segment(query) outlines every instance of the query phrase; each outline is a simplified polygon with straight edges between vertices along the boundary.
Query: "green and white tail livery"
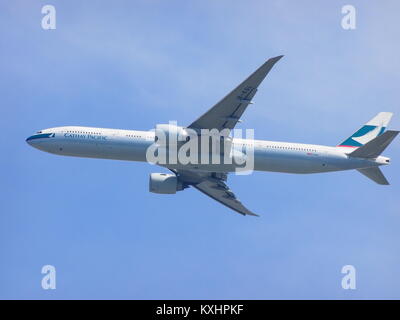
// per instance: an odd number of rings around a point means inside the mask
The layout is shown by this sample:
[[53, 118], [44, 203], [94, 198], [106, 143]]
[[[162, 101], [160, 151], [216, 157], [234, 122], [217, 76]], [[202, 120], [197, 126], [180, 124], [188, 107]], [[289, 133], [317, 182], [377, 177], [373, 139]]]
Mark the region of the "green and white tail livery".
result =
[[[379, 157], [383, 161], [389, 163], [389, 158], [384, 157], [380, 157], [380, 155], [397, 135], [400, 132], [391, 130], [385, 131], [388, 124], [393, 114], [390, 112], [380, 112], [372, 119], [351, 136], [337, 146], [340, 147], [349, 147], [349, 153], [346, 152], [350, 158], [376, 159], [379, 160]], [[356, 169], [370, 179], [381, 185], [388, 185], [389, 183], [381, 171], [379, 167], [375, 166]]]
[[360, 147], [364, 145], [375, 138], [383, 134], [388, 124], [392, 117], [393, 113], [389, 112], [380, 112], [372, 119], [368, 122], [351, 136], [338, 145], [338, 147], [348, 147], [353, 148]]

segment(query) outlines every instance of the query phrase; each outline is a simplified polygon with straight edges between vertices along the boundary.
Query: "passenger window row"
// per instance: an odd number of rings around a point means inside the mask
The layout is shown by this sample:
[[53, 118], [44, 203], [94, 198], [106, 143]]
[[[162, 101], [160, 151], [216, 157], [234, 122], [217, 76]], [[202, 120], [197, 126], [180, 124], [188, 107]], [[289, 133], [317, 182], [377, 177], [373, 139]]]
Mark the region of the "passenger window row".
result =
[[[284, 146], [268, 145], [263, 145], [261, 146], [265, 148], [276, 149], [294, 150], [301, 151], [314, 152], [318, 152], [314, 149], [309, 148], [293, 147]], [[250, 144], [243, 143], [240, 144], [242, 147]]]
[[82, 131], [76, 130], [78, 131], [71, 130], [67, 130], [66, 133], [75, 133], [86, 134], [101, 135], [101, 133], [97, 132], [90, 132]]
[[277, 149], [296, 150], [299, 151], [303, 151], [316, 152], [316, 150], [314, 149], [306, 148], [296, 147], [280, 146], [273, 146], [267, 145], [269, 146], [265, 146], [268, 148]]

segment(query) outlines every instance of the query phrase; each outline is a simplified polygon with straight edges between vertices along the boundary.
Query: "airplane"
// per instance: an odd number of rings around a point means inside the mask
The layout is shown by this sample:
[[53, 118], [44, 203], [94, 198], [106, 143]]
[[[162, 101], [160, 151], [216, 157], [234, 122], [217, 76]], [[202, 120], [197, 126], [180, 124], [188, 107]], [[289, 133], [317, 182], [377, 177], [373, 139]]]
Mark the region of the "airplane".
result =
[[[258, 87], [273, 67], [283, 56], [278, 56], [268, 60], [226, 96], [187, 127], [180, 127], [176, 125], [157, 125], [155, 130], [141, 131], [75, 126], [65, 126], [50, 128], [38, 131], [26, 139], [27, 143], [33, 147], [49, 153], [67, 156], [148, 162], [147, 152], [151, 146], [164, 150], [171, 147], [166, 141], [164, 146], [157, 144], [157, 130], [167, 134], [174, 132], [185, 135], [189, 129], [199, 135], [202, 130], [225, 130], [231, 133], [256, 94]], [[252, 145], [255, 171], [262, 171], [303, 174], [329, 172], [355, 169], [381, 186], [389, 184], [379, 167], [390, 164], [390, 158], [380, 155], [400, 131], [385, 130], [392, 116], [392, 112], [380, 112], [352, 135], [336, 146], [330, 146], [249, 139], [230, 138], [230, 149], [219, 154], [234, 152], [246, 158], [245, 146]], [[160, 166], [170, 169], [171, 173], [150, 173], [149, 192], [161, 194], [174, 194], [189, 187], [193, 187], [208, 196], [242, 215], [258, 216], [242, 204], [227, 184], [227, 176], [240, 166], [236, 164], [182, 163], [170, 164], [168, 162]]]

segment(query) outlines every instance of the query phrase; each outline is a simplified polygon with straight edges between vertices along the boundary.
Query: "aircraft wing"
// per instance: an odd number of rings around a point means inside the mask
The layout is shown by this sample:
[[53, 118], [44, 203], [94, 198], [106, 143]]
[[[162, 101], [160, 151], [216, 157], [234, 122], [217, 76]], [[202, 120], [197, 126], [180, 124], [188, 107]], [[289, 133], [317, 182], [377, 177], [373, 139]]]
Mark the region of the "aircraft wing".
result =
[[227, 174], [225, 173], [208, 172], [195, 170], [183, 170], [169, 169], [177, 175], [179, 180], [183, 182], [185, 185], [193, 187], [215, 200], [230, 208], [243, 215], [246, 215], [259, 216], [249, 210], [238, 200], [233, 192], [229, 188], [226, 183], [227, 178]]
[[210, 197], [228, 207], [243, 215], [247, 215], [258, 216], [258, 215], [250, 211], [237, 199], [235, 195], [223, 181], [219, 180], [214, 180], [208, 179], [200, 183], [192, 186]]
[[[233, 129], [246, 109], [248, 105], [252, 103], [252, 99], [256, 93], [258, 87], [270, 71], [277, 61], [278, 61], [284, 56], [278, 56], [268, 60], [245, 80], [219, 102], [204, 114], [187, 127], [193, 129], [216, 129], [220, 131], [224, 129]], [[223, 173], [209, 172], [191, 169], [185, 170], [180, 169], [178, 170], [170, 168], [184, 184], [186, 186], [192, 186], [213, 199], [243, 215], [248, 215], [257, 216], [243, 205], [236, 197], [226, 184], [227, 174]]]
[[268, 60], [252, 74], [238, 86], [214, 106], [190, 125], [187, 127], [194, 129], [217, 129], [220, 131], [225, 128], [229, 129], [233, 129], [246, 109], [248, 105], [252, 103], [252, 99], [256, 93], [258, 87], [272, 68], [276, 62], [280, 60], [283, 56], [278, 56]]

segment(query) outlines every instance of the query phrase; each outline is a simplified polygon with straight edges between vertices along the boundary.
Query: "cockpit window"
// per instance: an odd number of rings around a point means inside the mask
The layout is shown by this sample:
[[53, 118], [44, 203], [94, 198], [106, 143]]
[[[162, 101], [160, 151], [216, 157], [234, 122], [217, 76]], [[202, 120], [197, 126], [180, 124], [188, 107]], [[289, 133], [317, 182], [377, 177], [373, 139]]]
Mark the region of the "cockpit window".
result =
[[41, 134], [43, 132], [41, 131], [37, 131], [37, 134]]
[[[26, 141], [28, 141], [36, 139], [49, 138], [53, 138], [55, 137], [55, 133], [38, 133], [34, 135], [29, 137]], [[41, 130], [40, 132], [42, 132]]]

